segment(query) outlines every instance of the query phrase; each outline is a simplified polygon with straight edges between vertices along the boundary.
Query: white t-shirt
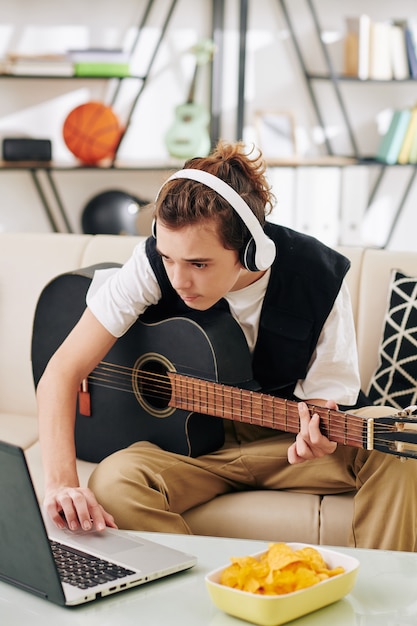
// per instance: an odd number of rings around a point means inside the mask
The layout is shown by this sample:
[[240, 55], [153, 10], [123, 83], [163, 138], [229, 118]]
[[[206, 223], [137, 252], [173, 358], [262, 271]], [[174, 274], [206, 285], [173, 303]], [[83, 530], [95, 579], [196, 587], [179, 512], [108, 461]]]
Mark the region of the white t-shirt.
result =
[[[305, 379], [298, 381], [294, 391], [296, 397], [306, 400], [315, 398], [332, 399], [341, 404], [350, 405], [355, 404], [360, 387], [356, 341], [349, 291], [344, 281], [331, 312], [323, 327]], [[145, 242], [141, 242], [135, 249], [130, 259], [119, 269], [101, 270], [97, 271], [87, 294], [87, 304], [92, 313], [108, 331], [116, 337], [121, 337], [149, 306], [158, 302], [161, 296], [160, 288], [145, 252]], [[241, 327], [252, 352], [256, 343], [262, 305], [270, 274], [269, 270], [261, 279], [238, 291], [229, 292], [225, 297], [229, 305], [231, 313]]]

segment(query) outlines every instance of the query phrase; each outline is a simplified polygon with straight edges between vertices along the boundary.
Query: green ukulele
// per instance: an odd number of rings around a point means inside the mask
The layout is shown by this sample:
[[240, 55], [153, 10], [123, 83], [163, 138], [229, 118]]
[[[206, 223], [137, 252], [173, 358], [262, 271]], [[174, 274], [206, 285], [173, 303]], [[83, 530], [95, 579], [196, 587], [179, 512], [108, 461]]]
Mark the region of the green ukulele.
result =
[[209, 112], [204, 106], [195, 102], [195, 91], [197, 76], [201, 67], [211, 61], [213, 56], [215, 47], [213, 41], [208, 39], [204, 39], [194, 47], [193, 51], [196, 57], [196, 61], [194, 73], [189, 92], [188, 97], [186, 102], [176, 107], [175, 112], [175, 119], [173, 124], [165, 136], [165, 141], [169, 154], [175, 158], [186, 159], [201, 156], [205, 156], [210, 152], [211, 144], [208, 129], [210, 118]]

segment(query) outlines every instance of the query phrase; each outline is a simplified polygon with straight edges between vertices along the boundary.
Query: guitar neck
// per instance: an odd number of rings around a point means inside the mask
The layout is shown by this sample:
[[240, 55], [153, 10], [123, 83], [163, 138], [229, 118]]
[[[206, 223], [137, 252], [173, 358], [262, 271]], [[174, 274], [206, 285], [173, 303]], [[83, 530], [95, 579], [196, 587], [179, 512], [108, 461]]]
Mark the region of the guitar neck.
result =
[[[299, 433], [300, 425], [297, 402], [291, 401], [270, 395], [194, 378], [171, 372], [168, 374], [172, 388], [172, 394], [169, 405], [176, 408], [230, 420], [279, 430], [292, 433]], [[331, 441], [359, 448], [365, 448], [372, 439], [374, 434], [368, 432], [372, 427], [373, 421], [350, 414], [317, 406], [310, 405], [310, 411], [319, 414], [321, 432]]]
[[195, 66], [192, 80], [190, 86], [188, 95], [187, 100], [187, 104], [192, 104], [194, 101], [195, 97], [195, 93], [197, 78], [199, 67], [198, 63], [196, 63]]

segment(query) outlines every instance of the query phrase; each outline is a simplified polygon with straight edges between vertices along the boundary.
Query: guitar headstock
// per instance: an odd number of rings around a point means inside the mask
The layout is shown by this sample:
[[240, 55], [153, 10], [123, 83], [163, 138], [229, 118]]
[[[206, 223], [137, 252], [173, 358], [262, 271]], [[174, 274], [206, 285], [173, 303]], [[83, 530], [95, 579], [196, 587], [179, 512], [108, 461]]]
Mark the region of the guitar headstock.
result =
[[403, 410], [394, 416], [375, 418], [373, 427], [374, 433], [373, 443], [376, 450], [395, 455], [404, 459], [409, 458], [417, 459], [417, 415], [415, 414], [417, 407], [413, 406]]
[[192, 47], [190, 51], [195, 55], [196, 59], [197, 65], [203, 65], [211, 61], [214, 55], [216, 50], [216, 46], [213, 40], [207, 38], [202, 39]]

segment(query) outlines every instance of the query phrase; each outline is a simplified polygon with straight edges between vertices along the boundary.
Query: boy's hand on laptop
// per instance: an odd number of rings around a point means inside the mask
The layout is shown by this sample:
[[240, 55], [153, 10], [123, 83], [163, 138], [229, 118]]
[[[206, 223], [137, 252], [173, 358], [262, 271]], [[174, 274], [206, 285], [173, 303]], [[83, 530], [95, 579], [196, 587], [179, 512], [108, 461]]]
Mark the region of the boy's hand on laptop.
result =
[[62, 529], [67, 527], [73, 531], [81, 529], [87, 531], [92, 530], [103, 531], [106, 527], [117, 528], [113, 516], [104, 510], [102, 506], [98, 503], [91, 489], [78, 487], [74, 488], [66, 487], [46, 494], [44, 501], [44, 505], [48, 514], [57, 527]]

